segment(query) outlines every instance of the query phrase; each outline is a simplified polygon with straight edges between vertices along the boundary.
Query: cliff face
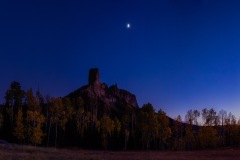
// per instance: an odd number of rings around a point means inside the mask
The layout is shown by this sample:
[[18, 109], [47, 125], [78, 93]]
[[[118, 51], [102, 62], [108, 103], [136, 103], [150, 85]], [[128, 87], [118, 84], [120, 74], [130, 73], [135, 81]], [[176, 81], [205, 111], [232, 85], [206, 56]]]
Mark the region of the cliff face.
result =
[[97, 101], [99, 105], [103, 105], [108, 106], [119, 109], [123, 106], [130, 106], [134, 108], [138, 108], [138, 106], [136, 98], [133, 94], [125, 90], [121, 89], [120, 89], [115, 85], [109, 87], [104, 83], [100, 83], [99, 72], [97, 68], [93, 68], [95, 69], [90, 69], [89, 74], [88, 80], [89, 84], [85, 86], [84, 86], [77, 90], [69, 94], [68, 97], [76, 97], [80, 96], [87, 102], [91, 100], [93, 100]]

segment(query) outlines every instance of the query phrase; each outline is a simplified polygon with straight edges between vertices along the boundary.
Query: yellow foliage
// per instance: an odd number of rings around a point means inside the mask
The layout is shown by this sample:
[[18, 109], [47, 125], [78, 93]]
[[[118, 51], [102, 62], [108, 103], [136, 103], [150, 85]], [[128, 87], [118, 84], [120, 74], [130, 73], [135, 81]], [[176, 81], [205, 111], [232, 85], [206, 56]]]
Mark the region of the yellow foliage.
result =
[[24, 137], [24, 132], [23, 117], [23, 113], [21, 107], [18, 111], [16, 118], [16, 126], [14, 130], [14, 134], [17, 138], [17, 139], [21, 141], [24, 140], [25, 136]]
[[111, 134], [114, 130], [115, 126], [114, 122], [111, 118], [106, 115], [105, 115], [101, 118], [100, 122], [100, 126], [101, 136], [102, 144], [105, 149], [107, 148], [108, 140], [108, 139], [111, 135]]
[[198, 138], [199, 136], [199, 142], [201, 147], [204, 148], [209, 147], [213, 147], [217, 146], [218, 140], [217, 134], [217, 130], [213, 127], [209, 126], [205, 126], [205, 127], [200, 128], [199, 134]]
[[45, 119], [44, 115], [40, 113], [37, 111], [27, 111], [27, 118], [28, 126], [27, 133], [29, 137], [31, 143], [32, 142], [34, 144], [41, 144], [42, 140], [43, 140], [44, 134], [42, 130], [42, 125], [45, 121]]

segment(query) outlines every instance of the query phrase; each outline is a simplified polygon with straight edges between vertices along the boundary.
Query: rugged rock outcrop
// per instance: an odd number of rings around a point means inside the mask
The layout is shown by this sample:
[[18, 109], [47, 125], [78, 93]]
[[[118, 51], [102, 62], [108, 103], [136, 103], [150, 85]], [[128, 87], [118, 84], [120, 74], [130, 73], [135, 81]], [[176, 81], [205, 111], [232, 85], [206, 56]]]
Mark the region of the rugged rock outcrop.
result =
[[99, 72], [97, 68], [92, 68], [91, 70], [90, 68], [88, 80], [89, 85], [99, 84], [100, 83], [99, 76]]
[[97, 68], [92, 68], [94, 69], [90, 69], [89, 74], [88, 81], [88, 85], [84, 86], [69, 94], [67, 97], [75, 98], [81, 96], [84, 100], [85, 102], [89, 103], [93, 101], [97, 102], [99, 108], [100, 107], [105, 106], [109, 106], [118, 110], [120, 110], [125, 106], [130, 106], [135, 109], [139, 108], [137, 102], [135, 95], [125, 90], [121, 89], [120, 89], [115, 85], [109, 87], [104, 83], [100, 83], [99, 72]]

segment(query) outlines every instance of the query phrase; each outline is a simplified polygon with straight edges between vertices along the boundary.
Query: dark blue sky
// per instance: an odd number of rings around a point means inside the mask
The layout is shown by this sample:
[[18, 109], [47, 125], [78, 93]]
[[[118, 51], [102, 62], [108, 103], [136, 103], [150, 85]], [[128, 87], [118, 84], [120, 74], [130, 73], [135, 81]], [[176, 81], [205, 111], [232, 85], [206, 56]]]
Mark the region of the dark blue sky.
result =
[[[175, 117], [179, 114], [184, 115], [188, 109], [198, 109], [213, 107], [217, 110], [224, 109], [235, 114], [238, 118], [240, 114], [240, 11], [240, 1], [200, 0], [193, 1], [165, 0], [138, 0], [134, 1], [126, 0], [117, 1], [105, 0], [51, 1], [53, 0], [25, 1], [0, 0], [0, 71], [1, 75], [0, 82], [0, 102], [4, 103], [4, 94], [12, 81], [19, 81], [24, 89], [32, 88], [36, 90], [38, 86], [44, 95], [49, 94], [53, 96], [63, 96], [87, 83], [88, 70], [92, 67], [99, 67], [101, 81], [111, 85], [117, 83], [119, 87], [130, 91], [136, 95], [140, 106], [145, 103], [151, 102], [157, 110], [162, 107], [171, 117]], [[131, 23], [131, 29], [126, 28], [126, 23]]]

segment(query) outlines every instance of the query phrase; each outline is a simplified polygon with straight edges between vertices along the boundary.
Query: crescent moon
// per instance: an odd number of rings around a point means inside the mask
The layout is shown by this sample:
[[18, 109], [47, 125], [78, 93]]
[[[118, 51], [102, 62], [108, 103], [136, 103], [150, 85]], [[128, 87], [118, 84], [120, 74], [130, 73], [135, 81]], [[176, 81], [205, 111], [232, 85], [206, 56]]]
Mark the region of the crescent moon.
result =
[[126, 26], [128, 29], [131, 28], [131, 24], [129, 23], [128, 22]]

